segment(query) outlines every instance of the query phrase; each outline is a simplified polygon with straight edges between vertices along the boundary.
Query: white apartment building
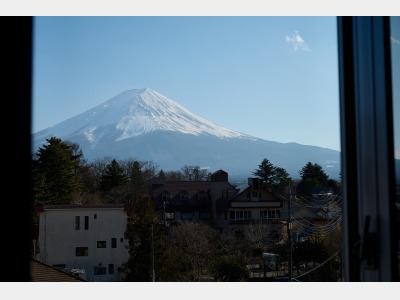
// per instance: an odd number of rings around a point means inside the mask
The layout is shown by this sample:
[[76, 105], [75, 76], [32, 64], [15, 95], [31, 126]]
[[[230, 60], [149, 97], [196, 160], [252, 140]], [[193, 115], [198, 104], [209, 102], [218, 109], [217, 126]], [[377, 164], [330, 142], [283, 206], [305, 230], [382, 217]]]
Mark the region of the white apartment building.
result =
[[36, 210], [39, 214], [39, 233], [34, 255], [36, 259], [49, 265], [72, 271], [82, 277], [88, 281], [120, 281], [121, 279], [118, 268], [128, 260], [128, 241], [123, 237], [127, 227], [127, 220], [129, 209], [123, 205], [45, 205]]

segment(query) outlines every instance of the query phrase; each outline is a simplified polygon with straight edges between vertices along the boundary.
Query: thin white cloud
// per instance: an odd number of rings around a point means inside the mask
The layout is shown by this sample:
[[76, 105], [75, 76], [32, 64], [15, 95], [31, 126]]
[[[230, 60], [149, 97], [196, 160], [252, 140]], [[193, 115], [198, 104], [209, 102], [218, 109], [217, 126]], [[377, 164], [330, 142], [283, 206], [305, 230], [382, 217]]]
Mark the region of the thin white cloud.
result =
[[395, 44], [400, 44], [400, 40], [393, 37], [390, 37], [392, 43]]
[[288, 45], [295, 51], [299, 50], [306, 51], [311, 51], [311, 49], [309, 46], [301, 36], [298, 31], [295, 31], [293, 35], [292, 33], [292, 36], [286, 36], [285, 39]]

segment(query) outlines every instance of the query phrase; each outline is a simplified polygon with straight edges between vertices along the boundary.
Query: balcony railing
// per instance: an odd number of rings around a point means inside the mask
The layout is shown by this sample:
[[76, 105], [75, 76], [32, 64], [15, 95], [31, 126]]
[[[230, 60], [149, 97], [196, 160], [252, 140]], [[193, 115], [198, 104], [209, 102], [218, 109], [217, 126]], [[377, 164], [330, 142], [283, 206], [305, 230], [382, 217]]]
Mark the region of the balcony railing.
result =
[[230, 224], [278, 224], [282, 221], [281, 220], [280, 218], [260, 218], [256, 219], [250, 218], [244, 218], [240, 219], [230, 219]]

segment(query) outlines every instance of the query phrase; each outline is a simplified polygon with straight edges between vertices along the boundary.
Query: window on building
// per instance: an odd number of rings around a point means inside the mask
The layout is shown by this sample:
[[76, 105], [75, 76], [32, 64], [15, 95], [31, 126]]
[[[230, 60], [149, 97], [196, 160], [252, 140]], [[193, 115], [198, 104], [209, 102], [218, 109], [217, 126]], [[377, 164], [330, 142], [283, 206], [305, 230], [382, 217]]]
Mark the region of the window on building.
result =
[[199, 218], [202, 219], [210, 219], [211, 217], [211, 213], [209, 212], [199, 212]]
[[106, 248], [106, 241], [97, 241], [97, 248]]
[[88, 247], [76, 247], [76, 256], [88, 256]]
[[182, 202], [183, 203], [187, 203], [190, 199], [189, 193], [186, 191], [181, 191], [180, 195], [180, 199]]
[[233, 211], [230, 211], [230, 219], [233, 220], [242, 221], [246, 220], [250, 220], [251, 218], [251, 211], [237, 210]]
[[121, 244], [124, 240], [124, 238], [120, 238], [120, 239]]
[[184, 220], [193, 220], [194, 216], [194, 213], [192, 212], [182, 212], [181, 215], [181, 219]]
[[80, 228], [80, 216], [76, 216], [75, 219], [75, 230], [79, 230]]
[[261, 219], [265, 219], [268, 218], [268, 210], [263, 210], [261, 211], [260, 212], [260, 217]]
[[260, 212], [260, 218], [263, 219], [273, 219], [277, 217], [276, 210], [263, 210], [261, 211]]
[[94, 219], [97, 219], [97, 214], [94, 214]]
[[113, 248], [117, 248], [117, 239], [116, 238], [112, 238], [111, 241], [111, 247]]
[[175, 213], [173, 212], [166, 212], [165, 215], [165, 219], [167, 220], [171, 220], [175, 219]]
[[114, 264], [109, 264], [108, 267], [108, 274], [114, 274]]
[[85, 225], [85, 230], [88, 230], [89, 228], [89, 216], [85, 216], [84, 227]]
[[201, 205], [209, 205], [210, 203], [209, 197], [207, 192], [203, 191], [200, 191], [198, 194], [198, 198], [200, 206]]
[[106, 275], [106, 267], [94, 267], [94, 275]]

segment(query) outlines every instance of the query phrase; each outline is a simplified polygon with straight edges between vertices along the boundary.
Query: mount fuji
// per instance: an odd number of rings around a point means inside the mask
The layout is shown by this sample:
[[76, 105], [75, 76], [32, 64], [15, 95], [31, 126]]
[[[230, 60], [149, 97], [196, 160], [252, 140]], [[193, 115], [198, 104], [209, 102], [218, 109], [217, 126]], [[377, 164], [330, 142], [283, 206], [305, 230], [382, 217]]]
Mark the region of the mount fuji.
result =
[[308, 162], [319, 163], [330, 177], [338, 180], [340, 169], [340, 152], [330, 149], [294, 143], [281, 143], [269, 141], [227, 129], [197, 115], [172, 100], [149, 88], [124, 91], [101, 104], [81, 114], [75, 116], [53, 126], [32, 134], [33, 152], [46, 143], [46, 139], [54, 136], [78, 144], [82, 150], [85, 158], [88, 162], [107, 157], [118, 159], [134, 159], [153, 162], [165, 171], [179, 170], [185, 165], [193, 165], [208, 168], [210, 172], [220, 169], [227, 171], [234, 180], [242, 180], [252, 176], [253, 172], [265, 157], [276, 166], [285, 168], [293, 179], [298, 178], [300, 169]]

